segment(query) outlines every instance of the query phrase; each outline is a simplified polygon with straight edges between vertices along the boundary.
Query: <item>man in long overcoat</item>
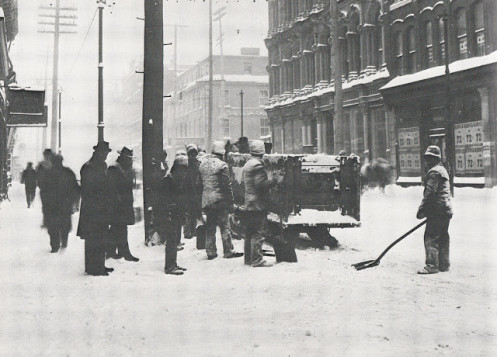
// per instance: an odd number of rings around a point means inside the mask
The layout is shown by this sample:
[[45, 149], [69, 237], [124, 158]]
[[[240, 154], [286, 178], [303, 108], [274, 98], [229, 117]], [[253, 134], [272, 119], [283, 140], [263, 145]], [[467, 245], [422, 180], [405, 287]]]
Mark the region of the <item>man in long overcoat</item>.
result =
[[265, 153], [265, 149], [264, 142], [255, 139], [250, 145], [250, 151], [251, 157], [244, 166], [243, 171], [243, 178], [245, 193], [244, 207], [246, 211], [245, 215], [246, 223], [246, 235], [245, 254], [250, 254], [250, 264], [254, 267], [269, 267], [273, 265], [268, 263], [263, 259], [262, 245], [264, 241], [262, 234], [267, 217], [269, 192], [270, 188], [277, 184], [276, 177], [269, 181], [262, 158]]
[[420, 274], [431, 274], [448, 271], [450, 266], [449, 255], [449, 244], [450, 240], [448, 230], [450, 221], [453, 214], [450, 198], [450, 191], [449, 176], [446, 169], [441, 163], [441, 152], [438, 146], [433, 145], [428, 147], [424, 155], [427, 171], [424, 184], [425, 187], [422, 200], [417, 213], [417, 219], [427, 218], [424, 240], [426, 259], [426, 266], [421, 270], [417, 272]]
[[43, 226], [45, 226], [45, 202], [46, 198], [45, 189], [46, 178], [47, 172], [51, 169], [52, 165], [52, 161], [53, 153], [51, 149], [45, 149], [43, 153], [44, 159], [38, 163], [36, 170], [37, 178], [37, 182], [39, 189], [42, 206], [43, 220]]
[[33, 163], [28, 161], [26, 169], [22, 172], [21, 183], [25, 185], [25, 190], [26, 196], [27, 206], [29, 209], [35, 197], [37, 183], [36, 172], [33, 167]]
[[128, 241], [128, 230], [127, 226], [135, 224], [135, 218], [133, 204], [134, 171], [132, 166], [133, 162], [133, 151], [126, 147], [117, 152], [120, 154], [115, 164], [109, 167], [107, 171], [108, 185], [110, 205], [109, 217], [110, 221], [109, 236], [109, 248], [107, 252], [110, 257], [117, 258], [123, 257], [128, 261], [136, 262], [140, 259], [133, 256], [130, 251]]
[[109, 223], [108, 213], [109, 209], [109, 203], [107, 185], [107, 165], [105, 161], [110, 151], [109, 143], [101, 140], [97, 145], [93, 147], [94, 151], [93, 155], [90, 160], [83, 165], [80, 172], [81, 178], [81, 202], [80, 215], [77, 235], [85, 240], [85, 272], [90, 275], [106, 275], [114, 269], [105, 267], [105, 252]]
[[187, 240], [197, 235], [196, 228], [197, 223], [201, 218], [201, 206], [202, 182], [199, 170], [200, 162], [197, 157], [198, 155], [198, 147], [194, 144], [189, 144], [187, 147], [187, 152], [188, 160], [187, 173], [184, 181], [183, 188], [185, 195], [186, 202], [185, 203], [185, 215], [184, 236]]
[[45, 185], [46, 197], [45, 208], [46, 220], [46, 225], [50, 238], [51, 252], [55, 253], [61, 248], [63, 249], [67, 247], [68, 239], [68, 235], [72, 227], [71, 220], [71, 216], [75, 211], [75, 205], [79, 200], [80, 192], [80, 188], [73, 171], [67, 167], [62, 166], [63, 159], [61, 155], [54, 155], [52, 159], [52, 168], [46, 174], [46, 181]]
[[229, 214], [234, 212], [234, 206], [232, 188], [229, 176], [229, 170], [227, 165], [223, 160], [225, 152], [224, 142], [214, 141], [212, 148], [212, 155], [203, 159], [199, 169], [201, 176], [203, 185], [202, 200], [202, 209], [206, 215], [206, 222], [205, 226], [206, 234], [206, 251], [208, 259], [211, 260], [217, 258], [216, 237], [216, 227], [219, 226], [223, 244], [224, 258], [234, 258], [243, 256], [243, 253], [235, 252], [232, 242], [231, 231], [229, 224]]

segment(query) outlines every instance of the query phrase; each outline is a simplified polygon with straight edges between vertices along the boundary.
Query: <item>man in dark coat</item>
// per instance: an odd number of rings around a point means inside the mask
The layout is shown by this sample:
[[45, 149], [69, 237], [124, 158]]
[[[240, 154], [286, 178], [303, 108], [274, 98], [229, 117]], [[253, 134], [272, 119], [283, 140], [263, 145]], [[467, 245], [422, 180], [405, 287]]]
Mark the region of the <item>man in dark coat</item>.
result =
[[[167, 157], [167, 153], [164, 149], [159, 158], [152, 158], [152, 186], [154, 192], [160, 192], [163, 178], [164, 178], [168, 171]], [[164, 244], [166, 239], [165, 235], [161, 234], [163, 227], [164, 222], [161, 221], [162, 207], [162, 200], [161, 195], [155, 195], [152, 197], [153, 217], [153, 227], [154, 231], [158, 234], [160, 243]]]
[[164, 178], [161, 183], [160, 197], [161, 201], [161, 209], [160, 222], [162, 223], [160, 233], [166, 238], [165, 255], [165, 274], [180, 275], [187, 269], [177, 266], [177, 248], [181, 235], [181, 229], [184, 219], [184, 209], [185, 205], [181, 185], [186, 178], [187, 172], [187, 158], [184, 156], [177, 156], [170, 171]]
[[21, 183], [25, 185], [25, 190], [26, 196], [27, 206], [29, 209], [35, 197], [37, 181], [36, 172], [33, 167], [33, 163], [28, 161], [26, 169], [22, 172]]
[[67, 247], [68, 235], [71, 229], [71, 216], [75, 211], [75, 204], [79, 201], [80, 189], [74, 172], [68, 168], [62, 165], [63, 159], [61, 155], [54, 155], [52, 158], [52, 168], [46, 172], [46, 178], [45, 189], [46, 199], [45, 203], [46, 225], [50, 238], [51, 252], [55, 253], [61, 248], [63, 249]]
[[251, 157], [244, 166], [243, 171], [243, 179], [245, 191], [245, 198], [244, 203], [245, 215], [246, 235], [245, 254], [251, 257], [250, 262], [253, 267], [269, 267], [273, 265], [266, 262], [263, 257], [262, 246], [264, 239], [262, 235], [263, 230], [267, 217], [269, 192], [270, 188], [277, 184], [276, 177], [269, 181], [262, 158], [265, 153], [265, 147], [263, 142], [259, 140], [253, 140], [250, 146], [250, 151]]
[[123, 257], [128, 261], [138, 262], [140, 260], [133, 256], [130, 251], [128, 241], [128, 230], [127, 226], [135, 224], [135, 218], [133, 204], [133, 196], [134, 174], [132, 165], [133, 163], [133, 151], [126, 147], [117, 152], [120, 154], [115, 164], [109, 167], [107, 171], [108, 185], [110, 205], [109, 217], [110, 221], [109, 236], [109, 248], [107, 252], [110, 257], [117, 258]]
[[114, 269], [105, 267], [105, 250], [107, 242], [107, 238], [109, 222], [108, 214], [109, 206], [107, 187], [107, 165], [105, 161], [110, 151], [109, 143], [101, 140], [97, 145], [93, 147], [94, 151], [93, 155], [90, 160], [83, 165], [80, 172], [81, 178], [81, 202], [80, 215], [77, 235], [85, 240], [85, 272], [90, 275], [107, 275]]
[[51, 169], [52, 165], [52, 161], [53, 154], [51, 149], [45, 149], [43, 153], [44, 160], [40, 161], [36, 169], [37, 178], [37, 182], [39, 189], [40, 193], [40, 197], [42, 204], [43, 222], [43, 226], [45, 226], [45, 203], [46, 199], [45, 188], [46, 178], [47, 172]]
[[197, 235], [196, 229], [197, 223], [201, 218], [201, 205], [202, 183], [199, 170], [200, 162], [197, 158], [198, 154], [198, 147], [194, 144], [189, 144], [187, 147], [187, 152], [188, 160], [187, 173], [184, 181], [183, 188], [185, 195], [186, 202], [185, 203], [185, 215], [184, 236], [186, 239], [190, 239]]
[[220, 141], [214, 141], [212, 148], [212, 156], [203, 158], [199, 169], [201, 176], [203, 185], [202, 200], [202, 208], [206, 215], [206, 222], [205, 226], [206, 234], [206, 251], [208, 259], [211, 260], [217, 258], [216, 237], [216, 227], [219, 225], [222, 237], [224, 256], [226, 258], [234, 258], [243, 256], [243, 253], [238, 253], [234, 251], [229, 223], [229, 214], [234, 212], [234, 206], [232, 188], [229, 176], [229, 170], [227, 164], [222, 160], [225, 153], [224, 143]]
[[424, 239], [426, 258], [426, 266], [421, 270], [417, 272], [420, 274], [431, 274], [448, 271], [450, 266], [449, 255], [449, 236], [448, 229], [451, 218], [453, 214], [450, 197], [450, 189], [449, 176], [447, 171], [441, 163], [441, 154], [439, 146], [428, 146], [424, 156], [427, 170], [424, 185], [425, 187], [422, 201], [419, 207], [417, 214], [417, 219], [427, 218], [427, 221]]

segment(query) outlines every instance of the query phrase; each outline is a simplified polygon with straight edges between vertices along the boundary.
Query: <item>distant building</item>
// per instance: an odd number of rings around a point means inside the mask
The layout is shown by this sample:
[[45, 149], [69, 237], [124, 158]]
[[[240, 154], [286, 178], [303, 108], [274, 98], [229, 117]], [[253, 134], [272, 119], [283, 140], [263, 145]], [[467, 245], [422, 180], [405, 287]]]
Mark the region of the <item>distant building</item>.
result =
[[[270, 133], [267, 115], [263, 108], [267, 103], [269, 92], [268, 88], [267, 57], [259, 55], [259, 49], [243, 48], [240, 55], [213, 56], [213, 101], [212, 134], [213, 141], [228, 138], [235, 140], [241, 136], [241, 100], [240, 91], [244, 92], [243, 99], [244, 109], [243, 114], [244, 122], [243, 135], [255, 140], [262, 136], [267, 137]], [[172, 97], [165, 100], [164, 107], [164, 122], [165, 128], [164, 135], [167, 145], [171, 147], [173, 151], [182, 148], [189, 143], [195, 143], [204, 148], [208, 145], [205, 141], [208, 116], [209, 68], [209, 60], [208, 57], [179, 75], [177, 81], [176, 92], [170, 93]]]
[[[290, 153], [315, 152], [333, 153], [343, 149], [371, 159], [386, 158], [396, 169], [399, 183], [420, 183], [424, 172], [422, 155], [429, 144], [436, 144], [442, 147], [444, 163], [448, 160], [445, 146], [444, 79], [444, 55], [443, 22], [444, 0], [339, 0], [339, 52], [343, 75], [343, 119], [338, 124], [334, 118], [334, 87], [331, 64], [329, 0], [269, 0], [269, 31], [265, 42], [269, 52], [270, 100], [266, 107], [272, 132], [275, 150]], [[455, 183], [492, 186], [497, 183], [496, 155], [497, 75], [497, 2], [493, 0], [450, 0], [451, 12], [449, 16], [449, 59], [451, 63], [452, 115], [455, 124], [456, 156]]]

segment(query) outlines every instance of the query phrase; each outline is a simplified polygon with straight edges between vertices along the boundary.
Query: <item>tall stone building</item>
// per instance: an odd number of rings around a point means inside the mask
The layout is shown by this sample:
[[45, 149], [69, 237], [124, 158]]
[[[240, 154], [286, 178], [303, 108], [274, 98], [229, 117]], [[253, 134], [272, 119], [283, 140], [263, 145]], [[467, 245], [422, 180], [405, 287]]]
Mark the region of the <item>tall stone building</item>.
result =
[[[395, 167], [400, 183], [420, 183], [423, 171], [422, 153], [430, 143], [439, 144], [444, 150], [443, 77], [444, 71], [440, 19], [445, 7], [442, 0], [339, 0], [339, 54], [343, 75], [343, 122], [337, 124], [334, 118], [334, 86], [331, 68], [329, 0], [269, 0], [269, 31], [265, 42], [269, 52], [270, 100], [266, 107], [276, 150], [290, 153], [317, 152], [333, 153], [342, 150], [370, 159], [385, 158]], [[452, 74], [453, 115], [455, 122], [456, 150], [456, 183], [493, 185], [495, 181], [495, 74], [496, 26], [492, 20], [496, 14], [496, 2], [491, 0], [452, 0], [449, 18], [449, 57]], [[475, 145], [477, 138], [482, 141]]]

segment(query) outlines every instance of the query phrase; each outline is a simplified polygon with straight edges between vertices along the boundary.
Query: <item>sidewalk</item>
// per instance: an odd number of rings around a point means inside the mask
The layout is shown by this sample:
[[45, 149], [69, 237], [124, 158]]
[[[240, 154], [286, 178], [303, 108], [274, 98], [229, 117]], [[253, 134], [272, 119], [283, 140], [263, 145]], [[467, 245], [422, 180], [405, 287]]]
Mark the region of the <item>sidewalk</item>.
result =
[[[186, 248], [178, 254], [178, 263], [189, 269], [182, 277], [163, 274], [164, 247], [146, 247], [143, 243], [143, 225], [130, 227], [130, 245], [132, 253], [141, 259], [138, 263], [109, 259], [106, 264], [116, 269], [109, 277], [92, 277], [84, 275], [84, 243], [74, 234], [78, 217], [74, 217], [67, 251], [51, 254], [48, 234], [41, 227], [41, 208], [38, 199], [32, 209], [26, 209], [23, 188], [17, 185], [11, 192], [11, 203], [5, 201], [0, 207], [0, 356], [165, 356], [237, 356], [426, 355], [438, 354], [450, 356], [497, 354], [497, 231], [495, 226], [496, 194], [493, 190], [456, 189], [455, 216], [450, 229], [452, 270], [448, 273], [420, 277], [415, 272], [425, 263], [421, 231], [417, 232], [390, 251], [376, 268], [356, 272], [349, 264], [375, 257], [391, 242], [418, 222], [414, 217], [422, 189], [387, 188], [385, 196], [376, 191], [366, 193], [363, 199], [361, 228], [332, 231], [343, 247], [336, 251], [298, 250], [299, 264], [281, 263], [270, 269], [254, 269], [243, 265], [243, 258], [206, 260], [205, 251], [196, 251], [194, 240], [184, 240]], [[242, 242], [234, 241], [235, 249], [242, 251]]]

